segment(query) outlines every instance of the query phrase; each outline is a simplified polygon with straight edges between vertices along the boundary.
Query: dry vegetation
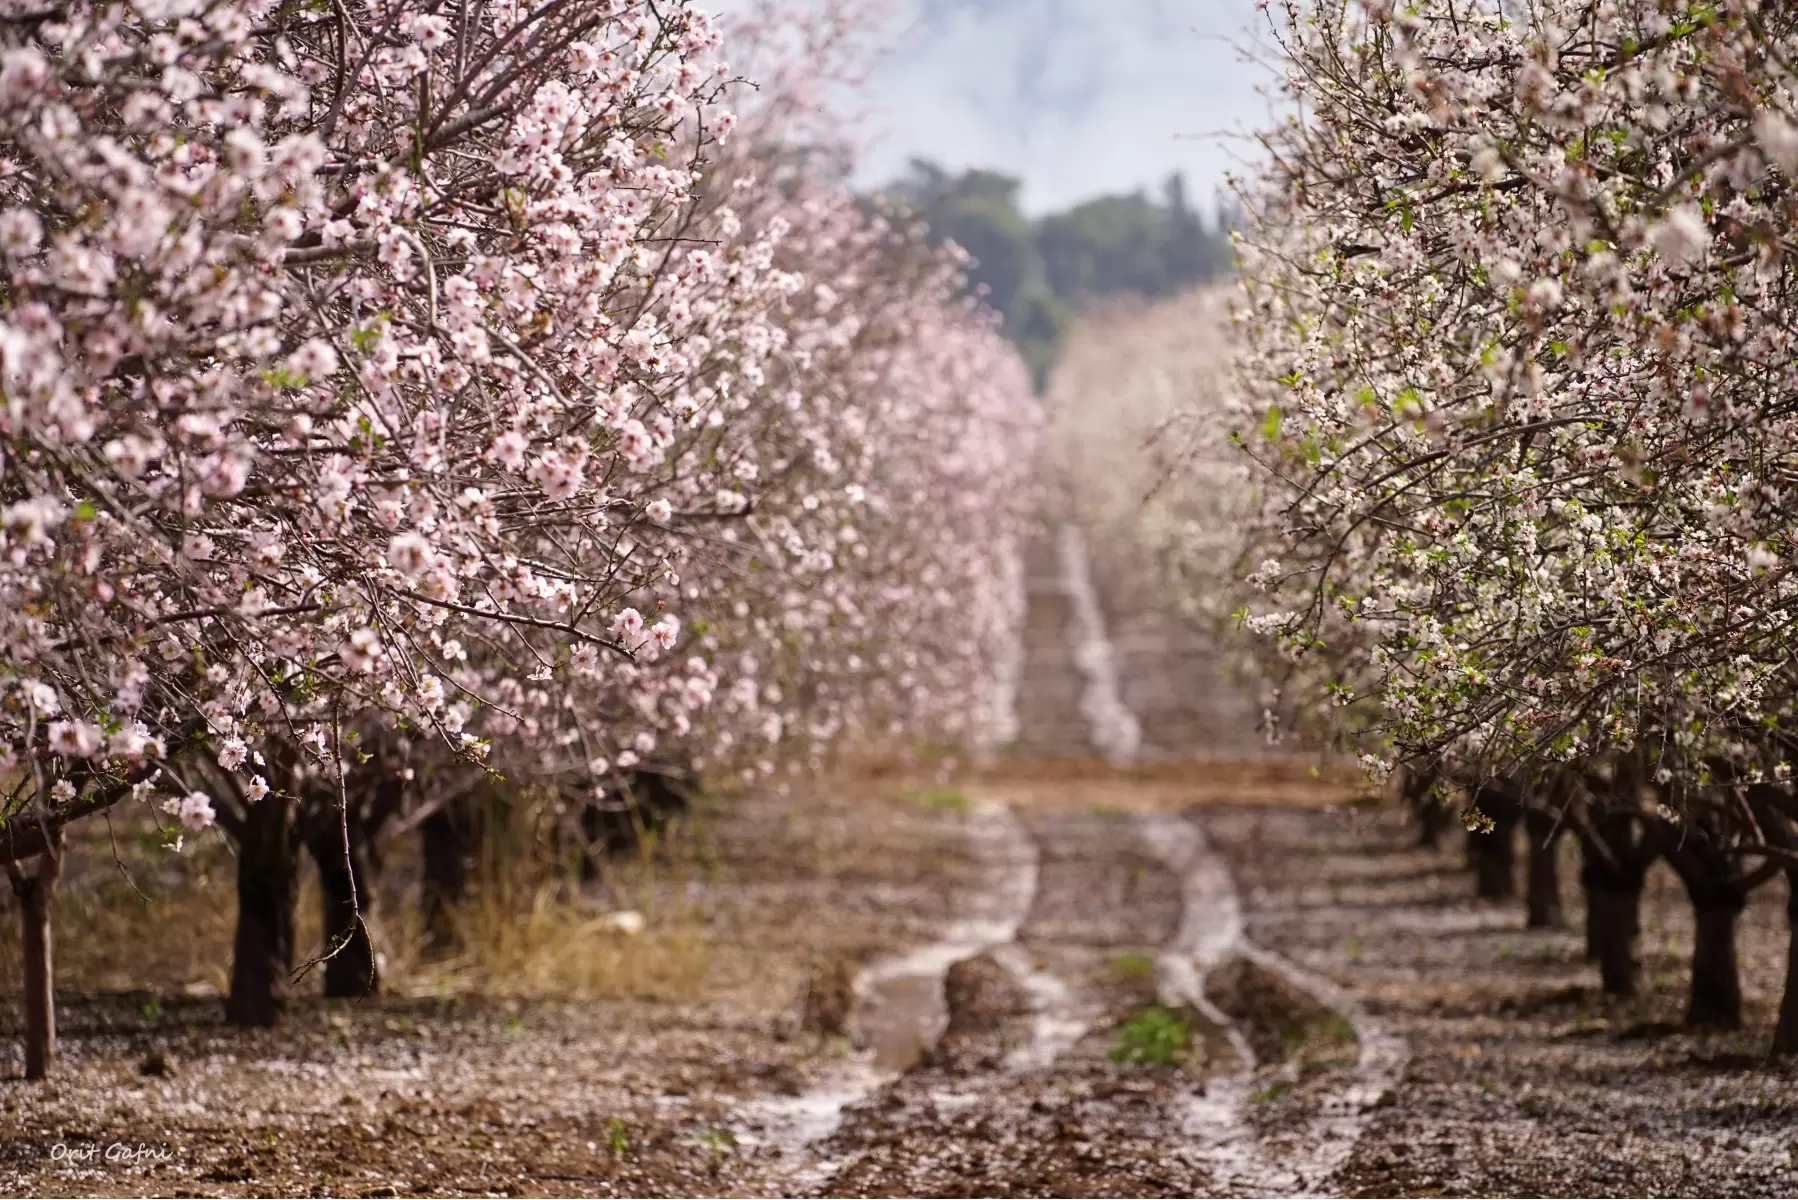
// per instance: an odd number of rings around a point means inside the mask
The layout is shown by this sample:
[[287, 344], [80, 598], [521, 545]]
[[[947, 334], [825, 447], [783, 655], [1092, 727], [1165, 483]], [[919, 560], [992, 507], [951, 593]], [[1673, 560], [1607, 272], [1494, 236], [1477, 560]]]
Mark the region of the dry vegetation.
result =
[[[370, 917], [381, 960], [383, 991], [408, 998], [491, 995], [526, 998], [691, 1000], [733, 973], [732, 954], [757, 959], [770, 947], [815, 941], [826, 935], [806, 920], [808, 887], [865, 881], [884, 871], [893, 840], [932, 811], [915, 799], [930, 775], [912, 778], [892, 768], [882, 772], [841, 774], [805, 784], [803, 797], [737, 796], [718, 799], [662, 833], [638, 856], [602, 863], [600, 878], [583, 886], [560, 864], [546, 861], [535, 838], [519, 838], [484, 856], [470, 901], [451, 914], [463, 946], [452, 957], [428, 957], [418, 916], [418, 862], [410, 839], [387, 844]], [[231, 847], [218, 833], [191, 837], [176, 851], [153, 826], [115, 820], [111, 837], [102, 823], [71, 843], [68, 872], [57, 898], [58, 982], [66, 996], [128, 991], [170, 996], [209, 997], [223, 993], [235, 920]], [[297, 911], [302, 962], [323, 953], [316, 875], [307, 867]], [[0, 970], [16, 979], [18, 948], [11, 937], [0, 939]], [[880, 926], [867, 935], [889, 940], [896, 931]], [[630, 929], [629, 912], [643, 917], [641, 934]]]
[[1317, 807], [1355, 802], [1365, 794], [1365, 781], [1355, 770], [1338, 763], [1282, 759], [1247, 760], [1199, 758], [1146, 761], [1119, 767], [1096, 758], [1043, 758], [1011, 759], [974, 774], [979, 786], [1021, 811], [1043, 811], [1113, 807], [1121, 811], [1178, 811], [1220, 803]]

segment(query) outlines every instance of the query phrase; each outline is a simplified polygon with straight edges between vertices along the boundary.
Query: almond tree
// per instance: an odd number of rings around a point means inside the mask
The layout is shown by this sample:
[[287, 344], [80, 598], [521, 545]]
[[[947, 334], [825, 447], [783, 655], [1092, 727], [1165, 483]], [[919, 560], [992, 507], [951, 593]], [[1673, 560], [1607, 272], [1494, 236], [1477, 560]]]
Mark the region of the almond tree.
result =
[[[1256, 618], [1291, 658], [1324, 657], [1319, 689], [1368, 712], [1362, 742], [1376, 771], [1397, 760], [1446, 770], [1528, 801], [1571, 765], [1596, 811], [1706, 847], [1704, 862], [1676, 863], [1699, 913], [1692, 1019], [1734, 1022], [1732, 924], [1745, 889], [1774, 869], [1768, 834], [1719, 788], [1719, 771], [1783, 786], [1795, 598], [1790, 490], [1798, 432], [1793, 406], [1791, 180], [1798, 158], [1791, 63], [1798, 30], [1785, 10], [1745, 4], [1427, 4], [1405, 9], [1331, 1], [1287, 10], [1281, 36], [1298, 115], [1266, 138], [1272, 162], [1245, 241], [1244, 384], [1262, 432], [1258, 451], [1281, 493], [1267, 526], [1283, 552], [1260, 576], [1277, 596]], [[1702, 995], [1727, 961], [1721, 1003]], [[1589, 835], [1588, 850], [1602, 861], [1612, 851]], [[1669, 816], [1641, 806], [1639, 784]]]
[[[480, 768], [499, 741], [527, 760], [602, 775], [685, 738], [728, 760], [732, 739], [774, 741], [797, 711], [842, 712], [865, 663], [895, 682], [873, 710], [903, 721], [946, 714], [940, 681], [974, 673], [1015, 613], [987, 579], [1003, 573], [1014, 500], [1003, 450], [1028, 402], [989, 326], [949, 302], [950, 271], [921, 252], [883, 256], [895, 243], [840, 199], [800, 201], [783, 183], [730, 203], [705, 176], [731, 126], [717, 32], [686, 3], [604, 0], [546, 6], [365, 4], [314, 12], [232, 0], [155, 0], [97, 10], [83, 4], [24, 8], [0, 21], [0, 614], [0, 779], [6, 780], [4, 858], [44, 863], [14, 886], [48, 891], [62, 827], [130, 796], [194, 833], [222, 819], [239, 845], [240, 919], [231, 1016], [253, 1024], [276, 1018], [293, 954], [291, 909], [298, 848], [335, 812], [348, 867], [357, 774], [378, 781], [396, 743]], [[730, 721], [698, 726], [728, 679]], [[35, 969], [48, 996], [47, 925]], [[834, 283], [807, 284], [808, 254]]]

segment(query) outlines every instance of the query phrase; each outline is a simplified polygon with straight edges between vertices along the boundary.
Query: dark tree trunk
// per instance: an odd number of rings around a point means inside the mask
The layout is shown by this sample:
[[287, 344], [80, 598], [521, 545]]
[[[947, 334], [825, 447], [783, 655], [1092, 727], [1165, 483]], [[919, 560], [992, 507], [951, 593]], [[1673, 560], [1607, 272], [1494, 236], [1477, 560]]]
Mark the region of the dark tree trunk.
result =
[[1449, 815], [1443, 804], [1433, 794], [1426, 794], [1422, 799], [1414, 803], [1414, 812], [1418, 826], [1418, 845], [1423, 848], [1434, 848], [1439, 845], [1442, 832], [1449, 826]]
[[278, 790], [249, 806], [238, 848], [238, 917], [230, 991], [226, 1003], [226, 1019], [235, 1025], [270, 1026], [277, 1024], [286, 1006], [294, 952], [298, 854], [294, 824], [294, 800]]
[[1530, 810], [1524, 820], [1528, 845], [1527, 858], [1527, 926], [1531, 928], [1558, 928], [1564, 923], [1560, 896], [1557, 855], [1559, 838], [1564, 828], [1551, 814]]
[[469, 878], [469, 840], [465, 822], [457, 819], [460, 814], [447, 805], [423, 821], [420, 828], [423, 860], [422, 899], [426, 948], [437, 954], [452, 953], [460, 944], [452, 912], [466, 898]]
[[1418, 828], [1418, 845], [1423, 848], [1435, 848], [1439, 843], [1440, 835], [1448, 827], [1448, 812], [1435, 792], [1436, 777], [1413, 768], [1406, 767], [1401, 788], [1403, 797], [1408, 804]]
[[1496, 899], [1513, 897], [1515, 893], [1514, 845], [1509, 828], [1476, 835], [1485, 843], [1478, 847], [1475, 856], [1476, 895], [1481, 898]]
[[54, 964], [51, 904], [61, 866], [62, 838], [60, 829], [52, 838], [50, 849], [38, 856], [35, 873], [27, 875], [15, 864], [8, 864], [10, 882], [19, 904], [21, 924], [25, 1030], [25, 1077], [29, 1080], [45, 1080], [56, 1057], [56, 1035], [54, 989]]
[[[1783, 868], [1787, 892], [1788, 952], [1786, 977], [1772, 1047], [1773, 1056], [1784, 1057], [1798, 1054], [1798, 867], [1788, 863]], [[1798, 799], [1789, 785], [1762, 782], [1749, 785], [1743, 793], [1763, 837], [1771, 843], [1789, 852], [1798, 849]]]
[[1772, 1049], [1774, 1056], [1788, 1056], [1798, 1054], [1798, 870], [1787, 869], [1786, 874], [1788, 893], [1787, 915], [1788, 919], [1788, 962], [1784, 989]]
[[1740, 903], [1695, 907], [1695, 936], [1687, 1024], [1701, 1028], [1734, 1029], [1741, 1026], [1741, 994], [1735, 942], [1736, 921], [1743, 907]]
[[367, 835], [352, 823], [347, 858], [342, 828], [330, 828], [314, 836], [308, 846], [319, 871], [321, 890], [321, 912], [328, 956], [324, 963], [324, 994], [328, 997], [363, 997], [377, 994], [379, 985], [378, 969], [366, 921], [372, 902], [371, 873], [365, 848]]
[[1742, 876], [1718, 835], [1703, 825], [1661, 828], [1665, 856], [1680, 878], [1693, 908], [1695, 924], [1687, 1024], [1702, 1028], [1735, 1029], [1741, 1025], [1741, 993], [1735, 943], [1736, 919], [1746, 906], [1749, 891], [1759, 880]]
[[44, 1080], [55, 1057], [56, 1043], [53, 984], [53, 941], [50, 916], [50, 890], [41, 879], [30, 878], [19, 891], [23, 948], [26, 1060], [25, 1077], [30, 1080]]
[[1580, 879], [1585, 896], [1587, 957], [1598, 961], [1604, 993], [1614, 996], [1634, 995], [1637, 975], [1636, 944], [1640, 929], [1640, 901], [1648, 869], [1655, 856], [1654, 842], [1643, 833], [1635, 817], [1626, 809], [1600, 813], [1590, 828], [1581, 834], [1582, 865]]
[[1477, 896], [1481, 898], [1507, 898], [1515, 895], [1515, 832], [1521, 816], [1521, 808], [1515, 800], [1491, 788], [1485, 788], [1476, 793], [1476, 806], [1493, 824], [1488, 832], [1469, 832], [1469, 854], [1475, 871]]
[[1638, 966], [1635, 951], [1639, 928], [1640, 888], [1630, 890], [1589, 884], [1587, 888], [1588, 922], [1588, 941], [1596, 943], [1595, 955], [1599, 965], [1603, 992], [1608, 995], [1624, 997], [1635, 995]]

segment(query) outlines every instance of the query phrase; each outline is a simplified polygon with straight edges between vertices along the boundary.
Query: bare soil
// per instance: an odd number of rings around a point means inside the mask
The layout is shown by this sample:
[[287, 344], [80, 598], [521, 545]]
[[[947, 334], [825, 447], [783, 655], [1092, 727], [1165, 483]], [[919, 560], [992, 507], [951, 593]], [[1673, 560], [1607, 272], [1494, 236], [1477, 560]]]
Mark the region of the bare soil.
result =
[[[741, 1096], [798, 1091], [812, 1070], [851, 1050], [846, 1041], [801, 1034], [799, 1016], [812, 978], [881, 948], [904, 947], [946, 919], [969, 861], [960, 840], [961, 813], [918, 803], [898, 783], [839, 783], [816, 796], [740, 798], [725, 818], [665, 848], [653, 866], [628, 872], [610, 898], [642, 904], [649, 928], [634, 939], [574, 924], [533, 951], [562, 961], [538, 973], [552, 983], [570, 977], [568, 959], [596, 957], [620, 978], [620, 986], [577, 1001], [499, 987], [464, 963], [414, 965], [392, 982], [402, 994], [349, 1002], [319, 998], [316, 972], [300, 984], [286, 1024], [274, 1031], [227, 1028], [214, 983], [185, 977], [194, 968], [183, 942], [216, 933], [209, 922], [138, 929], [149, 986], [126, 991], [104, 986], [125, 970], [82, 939], [96, 923], [112, 934], [111, 860], [91, 853], [73, 862], [60, 929], [67, 953], [60, 995], [61, 1058], [49, 1083], [20, 1081], [17, 994], [0, 1004], [12, 1081], [0, 1083], [0, 1190], [10, 1194], [695, 1194], [740, 1191], [730, 1117]], [[172, 918], [186, 915], [205, 898], [229, 906], [229, 889], [165, 879], [154, 895]], [[144, 884], [166, 864], [151, 858], [128, 863]], [[92, 891], [109, 892], [103, 915], [90, 905]]]
[[[1738, 929], [1746, 1023], [1739, 1033], [1697, 1033], [1683, 1027], [1692, 913], [1675, 877], [1659, 865], [1643, 898], [1643, 994], [1632, 1001], [1607, 1003], [1583, 954], [1583, 913], [1571, 845], [1560, 863], [1569, 924], [1560, 930], [1525, 930], [1521, 902], [1475, 902], [1459, 836], [1445, 836], [1441, 850], [1419, 849], [1414, 827], [1393, 810], [1257, 808], [1207, 807], [1204, 826], [1232, 862], [1247, 904], [1249, 937], [1348, 987], [1408, 1043], [1410, 1066], [1327, 1189], [1346, 1195], [1790, 1195], [1798, 1193], [1798, 1066], [1766, 1059], [1785, 967], [1785, 887], [1776, 881], [1757, 892]], [[1290, 1119], [1288, 1096], [1265, 1104], [1270, 1122]]]
[[[81, 829], [58, 905], [61, 1059], [49, 1083], [21, 1081], [17, 994], [0, 1001], [0, 1193], [85, 1195], [1641, 1195], [1798, 1194], [1798, 1068], [1765, 1059], [1786, 956], [1783, 884], [1758, 892], [1739, 929], [1748, 1025], [1738, 1033], [1695, 1034], [1680, 1027], [1692, 922], [1676, 881], [1657, 869], [1644, 904], [1644, 994], [1607, 1005], [1583, 956], [1574, 862], [1562, 863], [1568, 929], [1525, 932], [1521, 902], [1478, 904], [1455, 837], [1423, 851], [1401, 813], [1358, 806], [1340, 771], [1254, 751], [1253, 706], [1229, 694], [1190, 635], [1111, 592], [1104, 609], [1119, 633], [1112, 690], [1139, 720], [1144, 761], [1122, 767], [1096, 759], [1089, 712], [1096, 679], [1074, 651], [1066, 583], [1041, 547], [1033, 555], [1019, 746], [993, 764], [867, 763], [793, 790], [718, 798], [692, 823], [582, 895], [499, 887], [465, 913], [466, 954], [443, 962], [418, 955], [415, 863], [402, 845], [390, 853], [374, 906], [386, 994], [359, 1002], [322, 1000], [316, 971], [299, 980], [283, 1027], [246, 1032], [221, 1021], [233, 913], [229, 849], [216, 837], [171, 852], [153, 829], [99, 824]], [[301, 947], [319, 946], [315, 889], [302, 897]], [[638, 936], [610, 927], [619, 908], [645, 916]], [[18, 979], [10, 936], [0, 940], [0, 980]], [[1193, 741], [1222, 727], [1216, 758]]]
[[[1035, 890], [1014, 938], [948, 968], [943, 1036], [879, 1072], [820, 1138], [800, 1146], [760, 1137], [760, 1106], [810, 1096], [876, 1052], [858, 1046], [866, 1004], [850, 987], [842, 1035], [803, 1028], [808, 999], [882, 956], [929, 943], [982, 884], [958, 798], [1005, 796], [1000, 779], [958, 791], [843, 779], [817, 796], [741, 799], [705, 833], [709, 865], [673, 889], [668, 865], [637, 880], [650, 922], [640, 938], [604, 940], [608, 955], [700, 959], [681, 995], [666, 973], [640, 994], [571, 999], [480, 993], [417, 973], [401, 979], [412, 993], [350, 1003], [300, 996], [282, 1029], [246, 1031], [223, 1026], [218, 998], [171, 987], [115, 991], [64, 978], [61, 1064], [48, 1084], [0, 1083], [0, 1188], [11, 1194], [1212, 1195], [1262, 1191], [1195, 1128], [1193, 1104], [1244, 1070], [1231, 1033], [1254, 1055], [1245, 1119], [1269, 1163], [1338, 1100], [1358, 1061], [1353, 1023], [1281, 975], [1240, 957], [1215, 965], [1206, 984], [1212, 1014], [1170, 1003], [1155, 963], [1183, 919], [1180, 881], [1146, 841], [1142, 813], [1165, 812], [1178, 782], [1095, 778], [1067, 782], [1060, 804], [1027, 804], [1040, 781], [1017, 780], [1018, 814], [1035, 856]], [[1208, 802], [1187, 813], [1231, 866], [1250, 941], [1345, 988], [1408, 1047], [1409, 1064], [1316, 1191], [1355, 1195], [1784, 1195], [1798, 1190], [1798, 1071], [1764, 1059], [1783, 967], [1784, 895], [1776, 883], [1757, 894], [1740, 930], [1748, 1024], [1740, 1033], [1696, 1034], [1680, 1028], [1691, 918], [1675, 881], [1657, 871], [1645, 904], [1644, 995], [1623, 1006], [1602, 1001], [1576, 929], [1524, 931], [1520, 904], [1477, 904], [1457, 845], [1419, 851], [1401, 814], [1330, 804]], [[1173, 1062], [1115, 1061], [1129, 1023], [1162, 1006], [1185, 1026], [1187, 1043]], [[1572, 860], [1564, 864], [1570, 923], [1581, 918]], [[16, 1039], [19, 1015], [8, 1006], [3, 1033]]]
[[[834, 1165], [820, 1190], [826, 1195], [1192, 1195], [1208, 1190], [1205, 1164], [1178, 1151], [1179, 1099], [1202, 1082], [1208, 1063], [1202, 1042], [1191, 1046], [1184, 1062], [1144, 1065], [1113, 1062], [1118, 1027], [1157, 1000], [1153, 980], [1129, 968], [1171, 937], [1180, 917], [1179, 883], [1141, 847], [1126, 813], [1036, 815], [1026, 823], [1040, 853], [1037, 893], [1010, 956], [987, 955], [951, 970], [948, 980], [949, 1026], [936, 1050], [855, 1109], [820, 1151]], [[1071, 1025], [1072, 1042], [1041, 1066], [1029, 1061], [1036, 1015], [1021, 979], [1045, 974], [1068, 991], [1058, 1002]]]

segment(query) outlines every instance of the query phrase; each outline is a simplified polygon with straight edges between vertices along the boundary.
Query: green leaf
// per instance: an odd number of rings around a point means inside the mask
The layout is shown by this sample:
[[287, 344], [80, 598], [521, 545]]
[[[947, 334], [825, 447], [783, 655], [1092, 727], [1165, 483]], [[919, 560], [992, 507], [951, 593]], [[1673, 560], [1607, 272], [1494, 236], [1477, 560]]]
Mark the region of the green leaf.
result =
[[1271, 404], [1261, 426], [1262, 435], [1270, 442], [1278, 440], [1280, 434], [1283, 416], [1281, 409], [1278, 405]]

